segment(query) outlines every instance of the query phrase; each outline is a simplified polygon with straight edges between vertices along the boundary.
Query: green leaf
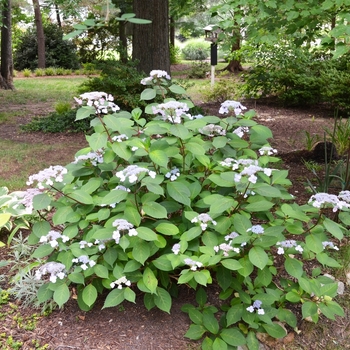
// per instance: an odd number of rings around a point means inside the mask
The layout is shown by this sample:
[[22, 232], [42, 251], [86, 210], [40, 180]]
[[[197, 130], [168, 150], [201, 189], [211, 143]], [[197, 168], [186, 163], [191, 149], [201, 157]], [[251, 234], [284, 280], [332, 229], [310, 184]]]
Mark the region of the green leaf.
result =
[[165, 289], [158, 287], [157, 286], [156, 295], [154, 295], [154, 302], [157, 307], [161, 310], [166, 312], [170, 314], [171, 304], [172, 306], [172, 300], [170, 295]]
[[273, 323], [269, 324], [262, 324], [263, 327], [270, 336], [277, 339], [285, 337], [287, 334], [286, 330], [283, 327], [276, 323]]
[[160, 150], [154, 150], [149, 153], [149, 155], [152, 161], [159, 166], [167, 168], [167, 166], [169, 159], [167, 155], [164, 151]]
[[151, 100], [155, 98], [156, 96], [156, 90], [151, 88], [147, 88], [143, 91], [142, 92], [140, 98], [140, 100]]
[[36, 248], [34, 252], [31, 256], [33, 258], [42, 258], [47, 256], [51, 254], [54, 250], [54, 248], [49, 244], [43, 244]]
[[[224, 266], [218, 266], [216, 274], [216, 278], [218, 282], [223, 291], [227, 290], [230, 286], [232, 282], [232, 273], [229, 271], [232, 270], [228, 268], [224, 268]], [[222, 260], [221, 263], [224, 261], [226, 260]], [[239, 268], [241, 268], [241, 263], [240, 266]], [[234, 261], [236, 260], [231, 259]]]
[[83, 290], [82, 294], [82, 298], [85, 304], [89, 306], [89, 307], [93, 305], [95, 302], [97, 298], [97, 291], [95, 287], [91, 284], [88, 284]]
[[[45, 209], [49, 207], [51, 203], [51, 198], [46, 193], [42, 193], [42, 194], [35, 195], [33, 198], [33, 208], [36, 210], [40, 210]], [[1, 223], [0, 221], [0, 225], [1, 227]]]
[[122, 289], [115, 289], [111, 291], [107, 296], [102, 309], [109, 307], [113, 307], [118, 305], [124, 301], [125, 299], [124, 294], [124, 290]]
[[267, 264], [269, 260], [267, 253], [264, 250], [264, 249], [258, 246], [254, 246], [256, 247], [251, 248], [249, 252], [249, 259], [253, 265], [261, 269], [262, 270]]
[[221, 264], [226, 268], [233, 271], [238, 270], [242, 268], [243, 268], [242, 264], [238, 261], [234, 259], [225, 259], [221, 261]]
[[237, 304], [230, 307], [226, 315], [227, 325], [228, 326], [235, 324], [240, 321], [242, 316], [244, 307], [243, 306], [242, 304]]
[[223, 329], [221, 333], [220, 334], [221, 338], [228, 344], [232, 346], [240, 346], [246, 344], [246, 340], [244, 336], [238, 329], [234, 328], [229, 328], [231, 329]]
[[180, 95], [186, 94], [186, 90], [182, 87], [176, 84], [172, 84], [169, 88], [170, 91], [176, 94], [182, 94]]
[[88, 194], [81, 190], [76, 190], [70, 194], [69, 193], [69, 197], [78, 202], [84, 204], [93, 204], [93, 198]]
[[252, 223], [250, 221], [247, 217], [237, 213], [237, 214], [234, 215], [233, 224], [236, 232], [237, 232], [244, 235], [246, 234], [248, 229], [252, 227]]
[[107, 140], [108, 138], [106, 133], [95, 133], [91, 135], [86, 135], [86, 138], [92, 150], [96, 151], [103, 148], [106, 148], [107, 144]]
[[316, 255], [316, 259], [322, 264], [331, 267], [341, 267], [341, 265], [334, 259], [328, 256], [327, 253], [326, 253], [323, 252]]
[[208, 280], [208, 275], [203, 271], [195, 271], [193, 275], [194, 278], [197, 283], [201, 285], [206, 286], [209, 281]]
[[260, 349], [260, 345], [258, 339], [256, 337], [256, 333], [252, 331], [249, 331], [246, 340], [247, 338], [247, 345], [249, 350], [258, 350]]
[[136, 229], [138, 233], [138, 237], [144, 240], [149, 241], [155, 241], [158, 239], [157, 235], [154, 231], [149, 228], [144, 226], [141, 226]]
[[157, 290], [158, 285], [158, 281], [153, 272], [150, 268], [147, 267], [144, 271], [143, 274], [143, 281], [146, 287], [149, 289], [152, 294], [155, 294]]
[[270, 185], [261, 183], [262, 184], [258, 183], [254, 185], [254, 192], [262, 196], [267, 197], [277, 198], [281, 197], [281, 193], [279, 189]]
[[189, 139], [191, 136], [192, 135], [184, 125], [180, 124], [172, 124], [169, 131], [171, 134], [183, 140]]
[[296, 278], [298, 278], [302, 276], [303, 272], [303, 263], [300, 261], [296, 259], [288, 257], [286, 257], [285, 264], [284, 263], [286, 271], [292, 276]]
[[[107, 268], [103, 265], [99, 264], [96, 264], [93, 268], [94, 272], [98, 277], [103, 278], [108, 278], [109, 274], [109, 272]], [[84, 301], [85, 303], [90, 306], [85, 300]], [[83, 298], [84, 300], [84, 297]]]
[[343, 232], [341, 228], [340, 229], [340, 225], [331, 220], [327, 218], [326, 218], [323, 223], [328, 232], [329, 232], [336, 238], [340, 240], [343, 238]]
[[308, 234], [310, 235], [306, 236], [305, 241], [307, 248], [311, 251], [315, 252], [316, 254], [321, 253], [324, 249], [322, 242], [322, 241], [317, 235], [313, 234]]
[[213, 348], [211, 349], [216, 350], [226, 350], [228, 349], [227, 345], [225, 341], [218, 337], [216, 338], [215, 339], [213, 343]]
[[201, 325], [203, 322], [203, 316], [201, 312], [197, 309], [194, 308], [189, 310], [189, 317], [193, 323], [198, 324], [196, 325]]
[[136, 24], [151, 24], [152, 22], [151, 20], [136, 18], [130, 18], [129, 17], [128, 22]]
[[187, 186], [183, 183], [179, 181], [174, 181], [167, 184], [167, 191], [170, 197], [174, 199], [176, 201], [185, 205], [190, 206], [191, 203], [190, 198], [190, 191]]
[[68, 275], [68, 279], [74, 283], [77, 284], [84, 284], [85, 280], [83, 274], [81, 273], [72, 273]]
[[143, 265], [146, 260], [150, 257], [150, 248], [148, 243], [140, 239], [140, 240], [135, 246], [132, 251], [133, 258], [137, 261]]
[[96, 113], [96, 111], [94, 107], [87, 106], [83, 106], [77, 110], [76, 119], [74, 120], [79, 120], [84, 119], [90, 116], [91, 115]]
[[203, 325], [209, 332], [213, 334], [217, 334], [219, 331], [219, 324], [213, 312], [209, 309], [204, 309], [203, 314]]
[[162, 218], [167, 218], [167, 210], [160, 204], [156, 202], [146, 202], [142, 207], [143, 211], [149, 216], [153, 218], [161, 219]]
[[203, 335], [206, 331], [206, 329], [201, 325], [199, 325], [191, 324], [188, 330], [185, 334], [184, 336], [190, 339], [195, 340], [199, 340]]
[[287, 309], [281, 308], [278, 310], [277, 316], [280, 321], [285, 322], [291, 327], [296, 327], [297, 323], [297, 319], [293, 312]]
[[318, 308], [316, 303], [315, 302], [307, 301], [302, 305], [302, 312], [303, 318], [305, 318], [317, 314]]
[[81, 188], [81, 190], [88, 194], [90, 194], [92, 193], [101, 186], [101, 178], [90, 178], [88, 182], [84, 184]]
[[127, 299], [127, 301], [135, 303], [136, 298], [136, 294], [133, 290], [128, 287], [127, 287], [125, 288], [124, 289], [124, 297], [126, 301]]
[[175, 235], [179, 233], [179, 231], [178, 227], [173, 224], [169, 223], [161, 223], [155, 227], [156, 231], [165, 235], [167, 235], [171, 236]]
[[274, 205], [274, 203], [265, 200], [261, 200], [254, 203], [247, 204], [244, 208], [246, 210], [250, 212], [254, 212], [269, 211]]
[[68, 287], [65, 283], [61, 283], [55, 290], [53, 294], [53, 298], [54, 300], [58, 305], [60, 307], [68, 301], [70, 297], [70, 292]]
[[49, 285], [51, 284], [47, 283], [40, 286], [37, 292], [37, 298], [40, 303], [43, 303], [47, 301], [53, 297], [53, 292], [49, 287]]

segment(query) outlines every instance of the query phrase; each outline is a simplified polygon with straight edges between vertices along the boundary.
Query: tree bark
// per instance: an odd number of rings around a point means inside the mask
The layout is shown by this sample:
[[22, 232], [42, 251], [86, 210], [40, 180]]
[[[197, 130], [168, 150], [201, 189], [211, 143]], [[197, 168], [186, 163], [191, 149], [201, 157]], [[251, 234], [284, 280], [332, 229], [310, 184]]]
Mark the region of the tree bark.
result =
[[[234, 60], [229, 61], [228, 65], [224, 68], [220, 70], [223, 71], [228, 71], [234, 73], [236, 73], [244, 70], [242, 66], [240, 61], [236, 59], [232, 59]], [[231, 48], [231, 52], [238, 51], [240, 48], [240, 42], [241, 42], [240, 38], [240, 34], [239, 29], [237, 29], [233, 31], [233, 37], [235, 41], [234, 42]]]
[[163, 70], [170, 73], [170, 62], [169, 39], [169, 9], [168, 0], [133, 0], [134, 12], [137, 18], [149, 19], [153, 22], [150, 24], [135, 24], [133, 34], [133, 59], [139, 61], [138, 70], [147, 74], [152, 70], [156, 69]]
[[3, 2], [2, 17], [1, 40], [1, 51], [0, 84], [0, 88], [5, 89], [9, 89], [14, 90], [13, 79], [13, 69], [12, 46], [12, 40], [11, 27], [12, 23], [11, 18], [11, 0], [7, 0], [6, 2]]
[[45, 39], [41, 13], [40, 7], [39, 0], [32, 0], [33, 2], [34, 11], [35, 23], [37, 32], [38, 52], [38, 68], [45, 68], [46, 63], [45, 54]]

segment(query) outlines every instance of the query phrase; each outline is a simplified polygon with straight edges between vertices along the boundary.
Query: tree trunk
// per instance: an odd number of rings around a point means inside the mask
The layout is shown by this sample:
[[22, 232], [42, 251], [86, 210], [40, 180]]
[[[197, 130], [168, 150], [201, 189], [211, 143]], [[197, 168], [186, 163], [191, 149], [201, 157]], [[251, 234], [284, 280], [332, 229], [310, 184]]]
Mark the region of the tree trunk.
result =
[[59, 28], [62, 28], [62, 24], [60, 16], [59, 8], [57, 4], [55, 2], [55, 10], [57, 23]]
[[46, 63], [45, 54], [45, 39], [41, 13], [40, 7], [39, 0], [32, 0], [33, 2], [34, 11], [35, 23], [37, 32], [38, 52], [38, 68], [45, 68]]
[[170, 17], [170, 43], [174, 48], [175, 46], [175, 21], [173, 17]]
[[[224, 68], [220, 70], [222, 71], [228, 71], [234, 73], [244, 70], [242, 66], [240, 61], [236, 59], [232, 59], [234, 60], [229, 61], [228, 65]], [[240, 49], [240, 42], [241, 42], [240, 38], [240, 34], [239, 29], [237, 29], [233, 31], [234, 42], [232, 46], [231, 51], [232, 52], [236, 51]]]
[[119, 42], [118, 49], [120, 56], [120, 61], [124, 63], [127, 63], [128, 59], [127, 47], [128, 45], [127, 41], [126, 28], [126, 23], [123, 21], [119, 21]]
[[163, 70], [170, 73], [170, 61], [169, 38], [169, 11], [168, 0], [133, 0], [134, 12], [138, 18], [148, 19], [153, 22], [150, 24], [135, 24], [133, 34], [133, 59], [139, 61], [138, 70], [147, 74], [152, 70], [156, 69]]
[[13, 79], [13, 69], [12, 48], [12, 44], [11, 27], [12, 23], [11, 18], [11, 0], [7, 0], [6, 2], [3, 2], [2, 17], [1, 40], [1, 65], [0, 69], [1, 73], [0, 80], [0, 88], [5, 89], [9, 89], [14, 90]]

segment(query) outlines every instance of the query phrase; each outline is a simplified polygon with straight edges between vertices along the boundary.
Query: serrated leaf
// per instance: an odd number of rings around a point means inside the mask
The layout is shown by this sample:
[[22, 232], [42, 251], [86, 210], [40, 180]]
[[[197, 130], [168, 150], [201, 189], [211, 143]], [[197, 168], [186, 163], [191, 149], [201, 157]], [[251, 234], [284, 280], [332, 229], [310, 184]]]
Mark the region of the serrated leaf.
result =
[[167, 218], [167, 210], [160, 204], [156, 202], [146, 202], [142, 207], [143, 211], [149, 216], [153, 218], [161, 219], [162, 218]]
[[123, 302], [125, 300], [124, 293], [123, 289], [115, 289], [111, 291], [107, 296], [102, 309], [116, 306]]
[[219, 331], [219, 325], [218, 321], [215, 317], [214, 313], [212, 312], [208, 309], [204, 309], [203, 314], [203, 325], [209, 332], [213, 334], [217, 334]]
[[[93, 268], [96, 275], [101, 278], [108, 278], [109, 274], [109, 272], [107, 268], [103, 265], [99, 264], [96, 264]], [[86, 302], [85, 299], [84, 302]], [[88, 302], [87, 305], [89, 305]]]
[[79, 203], [86, 204], [93, 204], [93, 198], [88, 194], [81, 190], [75, 190], [75, 191], [69, 194], [69, 197]]
[[149, 289], [152, 294], [155, 294], [157, 290], [158, 285], [158, 281], [153, 272], [150, 268], [147, 267], [144, 271], [143, 274], [143, 281], [146, 287]]
[[323, 223], [328, 232], [329, 232], [336, 238], [340, 240], [343, 238], [343, 232], [338, 224], [331, 220], [327, 218], [326, 218]]
[[146, 89], [142, 91], [140, 98], [140, 100], [151, 100], [155, 98], [156, 96], [156, 90], [151, 88], [146, 88]]
[[250, 260], [252, 264], [262, 270], [267, 264], [269, 260], [267, 253], [264, 250], [264, 249], [258, 246], [255, 246], [251, 248], [248, 255]]
[[34, 252], [31, 256], [33, 258], [42, 258], [47, 256], [51, 254], [54, 250], [54, 248], [49, 244], [43, 244], [36, 248]]
[[296, 278], [298, 278], [302, 276], [303, 272], [303, 264], [302, 262], [298, 260], [293, 258], [287, 257], [285, 261], [285, 268], [288, 273], [292, 276]]
[[89, 307], [93, 305], [95, 302], [97, 298], [97, 291], [95, 287], [91, 284], [88, 284], [83, 290], [82, 294], [82, 298], [85, 304], [89, 306]]
[[154, 296], [154, 302], [157, 307], [161, 310], [166, 312], [170, 314], [171, 304], [172, 306], [172, 300], [170, 295], [165, 289], [158, 287], [157, 288], [156, 293]]
[[68, 301], [70, 297], [70, 292], [68, 287], [66, 284], [62, 283], [56, 288], [53, 294], [53, 298], [54, 300], [58, 305], [60, 307]]
[[303, 318], [305, 318], [317, 314], [318, 308], [316, 303], [309, 301], [307, 301], [303, 303], [302, 308], [302, 312]]
[[263, 327], [270, 336], [277, 339], [285, 337], [287, 335], [286, 331], [283, 327], [276, 323], [273, 323], [269, 324], [262, 324]]
[[225, 341], [218, 337], [216, 338], [215, 339], [213, 343], [213, 348], [211, 349], [216, 350], [227, 350], [228, 348], [228, 347]]
[[134, 259], [143, 265], [146, 260], [150, 257], [150, 248], [148, 243], [140, 239], [140, 240], [135, 246], [132, 251], [132, 256], [133, 254]]
[[[33, 206], [34, 210], [38, 210], [47, 209], [51, 203], [51, 199], [49, 195], [45, 193], [43, 193], [41, 194], [35, 195], [33, 198]], [[0, 225], [1, 227], [1, 223], [0, 221]]]
[[221, 264], [226, 268], [233, 271], [238, 270], [242, 268], [243, 268], [242, 264], [238, 261], [234, 259], [225, 259], [221, 261]]
[[237, 304], [232, 306], [231, 306], [226, 315], [227, 325], [228, 326], [229, 326], [236, 323], [240, 321], [243, 313], [243, 305], [241, 304]]
[[169, 223], [161, 223], [155, 227], [156, 231], [165, 235], [167, 235], [171, 236], [175, 235], [179, 233], [179, 230], [177, 226], [173, 224]]
[[174, 199], [176, 201], [185, 205], [190, 206], [191, 203], [190, 198], [190, 191], [188, 188], [185, 184], [178, 181], [174, 181], [167, 184], [167, 191], [170, 197]]
[[79, 120], [84, 119], [90, 116], [91, 115], [96, 113], [96, 112], [95, 108], [88, 106], [84, 106], [80, 108], [77, 111], [76, 115], [76, 119], [74, 120]]
[[124, 297], [126, 301], [127, 299], [127, 301], [135, 303], [136, 298], [136, 294], [133, 290], [128, 287], [127, 287], [125, 288], [124, 289]]
[[141, 226], [136, 229], [138, 233], [138, 237], [144, 240], [149, 241], [155, 241], [159, 238], [157, 238], [157, 234], [152, 230], [149, 228], [142, 226]]
[[188, 330], [185, 334], [184, 336], [188, 338], [193, 340], [197, 340], [201, 338], [206, 331], [206, 329], [201, 325], [199, 325], [191, 324]]
[[246, 340], [244, 336], [238, 329], [234, 328], [229, 328], [231, 329], [223, 329], [221, 333], [220, 334], [221, 338], [228, 344], [232, 346], [240, 346], [246, 344]]
[[86, 140], [87, 140], [92, 150], [97, 151], [101, 149], [106, 148], [108, 138], [106, 133], [94, 133], [94, 134], [86, 136]]
[[40, 286], [37, 292], [37, 298], [40, 303], [43, 303], [47, 301], [53, 297], [53, 292], [52, 290], [47, 287], [49, 287], [49, 283], [47, 283]]

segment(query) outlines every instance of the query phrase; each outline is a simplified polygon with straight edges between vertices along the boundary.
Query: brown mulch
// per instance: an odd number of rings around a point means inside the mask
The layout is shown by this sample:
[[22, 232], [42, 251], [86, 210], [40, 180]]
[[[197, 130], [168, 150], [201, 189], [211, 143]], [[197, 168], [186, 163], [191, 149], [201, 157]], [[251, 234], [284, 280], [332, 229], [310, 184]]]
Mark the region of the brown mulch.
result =
[[[174, 299], [170, 315], [155, 308], [148, 312], [144, 306], [142, 294], [138, 295], [136, 304], [124, 303], [117, 307], [102, 310], [103, 300], [99, 300], [93, 310], [85, 313], [79, 309], [75, 300], [71, 299], [62, 310], [55, 310], [48, 316], [41, 316], [34, 330], [24, 330], [14, 320], [10, 311], [15, 308], [9, 304], [0, 305], [0, 343], [1, 349], [12, 349], [8, 344], [8, 336], [12, 335], [13, 339], [23, 342], [22, 349], [34, 349], [33, 340], [39, 342], [41, 346], [48, 343], [48, 349], [77, 349], [98, 350], [107, 349], [120, 350], [173, 349], [177, 350], [200, 349], [199, 345], [183, 337], [190, 324], [188, 316], [180, 310], [183, 303], [194, 302], [193, 291], [184, 286], [180, 290], [179, 297]], [[283, 167], [288, 169], [293, 184], [290, 191], [299, 203], [305, 203], [311, 194], [305, 190], [306, 179], [310, 174], [303, 164], [300, 156], [292, 157], [295, 152], [305, 152], [305, 131], [323, 136], [324, 128], [332, 125], [332, 119], [327, 111], [322, 109], [286, 109], [270, 104], [257, 104], [247, 100], [245, 105], [257, 111], [256, 121], [272, 129], [274, 137], [270, 144], [277, 149], [283, 161]], [[299, 322], [298, 329], [301, 333], [290, 331], [289, 336], [291, 343], [286, 343], [275, 341], [265, 343], [265, 349], [316, 349], [350, 349], [349, 327], [350, 319], [347, 310], [345, 318], [331, 322], [323, 318], [318, 327], [306, 322]], [[19, 125], [30, 121], [29, 112], [26, 118], [18, 117], [15, 124], [5, 124], [0, 126], [0, 139], [29, 143], [61, 143], [78, 149], [86, 145], [84, 135], [29, 133], [19, 131]], [[44, 104], [38, 106], [31, 106], [36, 115], [45, 115], [50, 107]], [[219, 104], [202, 104], [202, 109], [213, 113], [218, 111]], [[18, 307], [18, 311], [23, 318], [30, 316], [35, 310]], [[209, 288], [210, 302], [214, 303], [218, 296], [215, 288]], [[0, 247], [0, 261], [8, 258], [9, 250]], [[8, 274], [8, 267], [0, 268], [0, 274]], [[9, 285], [0, 280], [0, 287], [5, 288]], [[19, 304], [15, 300], [11, 300], [14, 305]], [[1, 334], [6, 334], [2, 339]]]

